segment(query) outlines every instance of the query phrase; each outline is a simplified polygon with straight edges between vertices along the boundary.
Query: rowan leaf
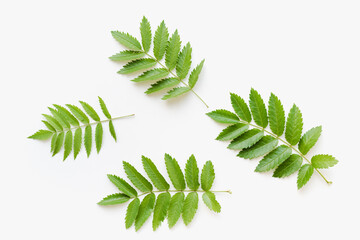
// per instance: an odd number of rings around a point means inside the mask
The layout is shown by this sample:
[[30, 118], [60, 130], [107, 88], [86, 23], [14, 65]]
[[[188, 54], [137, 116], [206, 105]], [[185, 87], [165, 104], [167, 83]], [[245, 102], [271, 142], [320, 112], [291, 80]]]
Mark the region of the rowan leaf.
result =
[[199, 188], [200, 185], [199, 180], [199, 169], [197, 165], [197, 162], [194, 155], [191, 155], [186, 164], [185, 173], [185, 177], [188, 188], [195, 191]]
[[321, 169], [327, 169], [327, 168], [335, 166], [338, 162], [333, 156], [324, 154], [320, 154], [312, 157], [311, 162], [311, 163], [314, 168]]
[[264, 135], [264, 132], [258, 129], [252, 129], [248, 131], [236, 138], [232, 141], [231, 142], [228, 147], [229, 149], [238, 150], [242, 150], [246, 148], [248, 148], [252, 146], [262, 139]]
[[165, 78], [153, 84], [151, 84], [151, 87], [144, 93], [149, 94], [150, 94], [164, 89], [172, 87], [179, 84], [181, 82], [176, 78]]
[[74, 139], [74, 144], [73, 148], [74, 154], [74, 159], [76, 159], [76, 158], [79, 153], [81, 149], [82, 143], [82, 130], [83, 129], [79, 128], [75, 130]]
[[97, 151], [97, 153], [99, 153], [102, 145], [103, 137], [103, 128], [101, 123], [98, 123], [95, 130], [95, 143]]
[[153, 211], [155, 203], [155, 194], [153, 193], [149, 193], [151, 194], [146, 195], [144, 199], [142, 201], [139, 208], [138, 214], [135, 221], [135, 230], [138, 231], [150, 216]]
[[313, 128], [306, 132], [301, 138], [298, 146], [301, 153], [305, 155], [309, 152], [312, 147], [316, 144], [320, 136], [322, 131], [322, 127], [320, 126]]
[[248, 148], [242, 150], [237, 156], [238, 156], [245, 159], [252, 159], [257, 158], [269, 153], [270, 152], [275, 149], [278, 144], [278, 140], [275, 138], [271, 136], [264, 136], [263, 138], [259, 140], [256, 144]]
[[249, 126], [248, 124], [240, 123], [236, 123], [238, 124], [231, 125], [224, 129], [223, 130], [218, 136], [216, 139], [216, 140], [225, 141], [232, 140], [238, 137], [244, 133], [248, 130]]
[[207, 161], [204, 166], [202, 170], [201, 177], [201, 186], [204, 191], [209, 191], [211, 188], [213, 184], [215, 177], [214, 167], [211, 161]]
[[130, 62], [123, 66], [124, 67], [117, 72], [120, 74], [128, 74], [154, 67], [157, 63], [154, 59], [148, 58], [144, 58], [140, 59], [134, 60]]
[[302, 157], [296, 154], [292, 154], [289, 158], [280, 165], [277, 168], [274, 172], [273, 177], [282, 178], [287, 177], [299, 170], [301, 166], [303, 161]]
[[154, 68], [156, 69], [149, 70], [145, 72], [141, 75], [131, 81], [138, 82], [150, 81], [162, 79], [166, 77], [169, 73], [167, 69], [163, 68]]
[[190, 91], [191, 89], [188, 87], [178, 87], [176, 88], [175, 88], [167, 92], [167, 94], [162, 97], [162, 100], [166, 100], [168, 99], [177, 97], [185, 93]]
[[260, 95], [255, 89], [251, 89], [250, 98], [250, 107], [253, 117], [254, 120], [256, 124], [264, 128], [266, 128], [268, 124], [268, 119], [266, 107], [263, 100]]
[[183, 48], [179, 55], [178, 60], [176, 66], [176, 71], [177, 75], [180, 79], [184, 79], [187, 75], [190, 69], [191, 63], [191, 57], [192, 49], [190, 43], [187, 43]]
[[172, 183], [176, 190], [183, 190], [186, 188], [184, 176], [183, 172], [181, 170], [179, 165], [177, 161], [168, 154], [165, 154], [165, 163], [168, 174]]
[[154, 47], [153, 51], [154, 55], [157, 60], [161, 60], [163, 57], [165, 53], [166, 49], [168, 45], [168, 39], [169, 35], [168, 30], [166, 26], [164, 21], [162, 21], [160, 25], [158, 27], [155, 33], [154, 38]]
[[153, 187], [149, 181], [142, 175], [130, 164], [124, 161], [123, 162], [123, 166], [126, 174], [129, 179], [134, 185], [137, 188], [141, 191], [144, 192], [151, 192], [153, 189]]
[[114, 61], [128, 61], [135, 60], [141, 58], [145, 56], [145, 53], [140, 51], [126, 50], [113, 55], [110, 57], [108, 58]]
[[281, 145], [264, 157], [259, 163], [255, 170], [255, 172], [265, 172], [270, 170], [278, 166], [282, 163], [289, 158], [292, 152], [291, 148], [288, 147], [284, 145]]
[[198, 208], [198, 193], [196, 192], [190, 192], [186, 197], [183, 208], [182, 217], [185, 224], [185, 225], [189, 225], [193, 219], [195, 215]]
[[185, 199], [185, 195], [183, 192], [179, 192], [172, 196], [169, 207], [168, 212], [168, 222], [169, 228], [172, 228], [177, 222], [181, 215], [183, 208]]
[[272, 93], [269, 100], [269, 118], [270, 128], [272, 132], [278, 136], [280, 136], [284, 133], [285, 125], [285, 113], [284, 108], [279, 98]]
[[126, 213], [125, 222], [126, 229], [130, 228], [134, 223], [139, 211], [140, 204], [140, 200], [137, 198], [136, 198], [128, 205]]
[[303, 123], [302, 116], [300, 109], [294, 104], [290, 111], [290, 112], [287, 119], [285, 135], [286, 140], [292, 145], [296, 145], [300, 140], [302, 132], [303, 127]]
[[121, 204], [126, 202], [130, 200], [129, 196], [125, 195], [126, 194], [116, 193], [118, 194], [113, 194], [106, 197], [97, 204], [100, 205], [104, 205], [102, 206], [110, 205], [114, 205]]
[[67, 131], [66, 136], [65, 134], [64, 149], [64, 155], [63, 160], [65, 160], [70, 154], [72, 150], [73, 144], [73, 136], [72, 131]]
[[171, 70], [175, 68], [178, 58], [179, 53], [181, 48], [181, 42], [180, 37], [177, 30], [175, 30], [170, 39], [166, 50], [165, 59], [165, 63], [167, 67]]
[[134, 37], [127, 33], [116, 31], [112, 31], [111, 33], [115, 40], [116, 40], [121, 44], [127, 48], [131, 50], [140, 51], [142, 51], [141, 45], [139, 41]]
[[38, 131], [32, 135], [27, 138], [29, 138], [39, 140], [46, 140], [52, 137], [54, 133], [54, 132], [46, 130], [40, 130]]
[[252, 119], [250, 111], [248, 106], [244, 100], [244, 99], [237, 95], [233, 93], [230, 93], [230, 97], [232, 106], [235, 112], [240, 118], [241, 119], [247, 122], [251, 122]]
[[217, 213], [220, 213], [221, 211], [221, 207], [217, 200], [216, 199], [215, 194], [211, 192], [204, 192], [202, 196], [203, 201], [209, 209]]
[[148, 52], [150, 49], [152, 39], [152, 35], [151, 28], [150, 24], [147, 18], [144, 16], [140, 25], [140, 29], [142, 41], [142, 45], [145, 52]]
[[312, 166], [309, 164], [304, 164], [300, 169], [298, 173], [297, 184], [298, 189], [301, 189], [310, 179], [313, 174], [314, 170], [313, 166]]
[[171, 197], [170, 193], [166, 192], [158, 195], [155, 206], [154, 211], [152, 226], [154, 231], [159, 227], [164, 220], [165, 220], [170, 203]]
[[161, 191], [167, 190], [171, 187], [170, 186], [158, 170], [154, 163], [148, 158], [144, 156], [142, 156], [142, 163], [145, 170], [145, 171], [156, 188]]
[[88, 158], [91, 152], [92, 146], [92, 130], [91, 125], [90, 127], [89, 125], [85, 127], [84, 140], [84, 144], [87, 155]]
[[193, 69], [189, 77], [189, 86], [190, 88], [194, 88], [195, 84], [197, 83], [198, 79], [203, 67], [205, 60], [202, 60], [199, 65], [195, 66], [197, 67]]
[[87, 114], [95, 121], [100, 121], [100, 118], [96, 112], [88, 103], [81, 101], [79, 101], [82, 106]]
[[221, 123], [234, 124], [239, 123], [239, 118], [233, 113], [227, 110], [222, 109], [218, 109], [220, 110], [217, 110], [207, 113], [206, 114], [215, 121]]
[[136, 190], [123, 179], [115, 175], [107, 174], [108, 178], [121, 192], [130, 197], [137, 197], [138, 195]]

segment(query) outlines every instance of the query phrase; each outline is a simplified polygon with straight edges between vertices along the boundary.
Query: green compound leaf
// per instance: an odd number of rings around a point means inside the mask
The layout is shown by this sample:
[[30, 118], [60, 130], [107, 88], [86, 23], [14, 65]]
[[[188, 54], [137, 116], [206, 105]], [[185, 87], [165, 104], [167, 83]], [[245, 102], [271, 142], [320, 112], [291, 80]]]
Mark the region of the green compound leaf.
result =
[[277, 168], [274, 172], [273, 177], [282, 178], [287, 177], [291, 175], [300, 169], [303, 161], [302, 157], [296, 154], [292, 154], [289, 158], [280, 165]]
[[121, 204], [126, 202], [130, 200], [129, 196], [125, 195], [126, 194], [116, 193], [118, 194], [113, 194], [106, 197], [97, 204], [105, 206], [108, 205], [114, 205]]
[[140, 29], [142, 41], [142, 45], [145, 52], [148, 52], [150, 49], [152, 39], [152, 35], [151, 28], [150, 24], [147, 18], [144, 16], [140, 25]]
[[117, 72], [120, 74], [128, 74], [154, 67], [157, 63], [154, 59], [146, 58], [142, 58], [144, 59], [138, 59], [130, 62], [123, 66], [124, 67]]
[[166, 77], [169, 73], [167, 69], [163, 68], [156, 68], [145, 72], [141, 75], [131, 81], [138, 82], [150, 81], [162, 79]]
[[185, 200], [185, 195], [183, 192], [179, 192], [172, 196], [169, 207], [168, 212], [168, 222], [169, 228], [171, 228], [176, 224], [182, 213]]
[[314, 168], [323, 169], [327, 169], [327, 168], [335, 166], [338, 162], [333, 156], [324, 154], [319, 154], [321, 155], [316, 155], [312, 157], [311, 162], [311, 163]]
[[220, 213], [221, 211], [221, 207], [217, 200], [216, 199], [215, 194], [211, 192], [204, 192], [202, 196], [203, 201], [209, 209], [217, 213]]
[[171, 181], [176, 190], [183, 190], [186, 188], [184, 176], [179, 165], [177, 161], [168, 154], [165, 154], [165, 162], [167, 171]]
[[144, 177], [130, 164], [124, 161], [123, 162], [123, 166], [126, 174], [129, 179], [134, 185], [137, 188], [141, 191], [144, 192], [151, 192], [153, 189], [153, 187], [149, 181]]
[[300, 169], [298, 173], [297, 184], [298, 189], [301, 189], [310, 179], [313, 174], [314, 170], [314, 167], [309, 164], [304, 164]]
[[181, 42], [180, 37], [177, 30], [175, 30], [175, 31], [171, 37], [168, 44], [165, 56], [165, 63], [169, 70], [170, 69], [171, 70], [175, 68], [178, 58], [179, 53], [181, 48]]
[[189, 77], [189, 87], [193, 89], [196, 84], [198, 80], [200, 74], [202, 70], [205, 60], [202, 60], [199, 65], [196, 66], [196, 68], [194, 68]]
[[65, 138], [64, 147], [64, 155], [63, 160], [65, 160], [70, 154], [72, 150], [73, 144], [73, 136], [72, 131], [68, 131], [66, 134]]
[[141, 58], [145, 56], [145, 53], [144, 53], [140, 51], [125, 50], [113, 55], [110, 57], [108, 58], [114, 61], [128, 61], [135, 60]]
[[220, 123], [233, 124], [239, 123], [239, 118], [233, 113], [227, 110], [222, 109], [218, 109], [220, 110], [216, 110], [208, 113], [206, 114], [215, 121]]
[[192, 49], [190, 43], [187, 43], [183, 48], [179, 55], [179, 57], [176, 66], [176, 71], [177, 75], [180, 79], [184, 79], [187, 75], [190, 69], [191, 63], [192, 63], [191, 59]]
[[142, 51], [141, 45], [139, 41], [134, 37], [127, 33], [116, 31], [112, 31], [111, 33], [115, 40], [116, 40], [121, 44], [127, 48], [131, 50], [140, 51]]
[[135, 198], [128, 206], [126, 213], [125, 222], [126, 229], [130, 228], [134, 223], [138, 214], [140, 205], [140, 200], [137, 198]]
[[278, 97], [273, 94], [271, 94], [269, 101], [269, 118], [270, 128], [272, 132], [278, 136], [280, 136], [284, 133], [285, 125], [285, 113], [284, 108], [281, 102]]
[[292, 145], [296, 145], [300, 140], [302, 132], [303, 124], [302, 115], [300, 109], [294, 104], [289, 113], [286, 125], [286, 129], [285, 136], [286, 140]]
[[168, 30], [166, 26], [164, 21], [162, 21], [160, 25], [158, 27], [155, 33], [154, 38], [154, 47], [153, 51], [154, 55], [157, 60], [161, 60], [163, 57], [165, 53], [166, 49], [168, 45], [168, 39], [169, 35]]
[[246, 148], [248, 148], [252, 146], [263, 138], [264, 134], [264, 132], [258, 129], [251, 129], [235, 139], [230, 143], [228, 147], [229, 149], [238, 150], [242, 150]]
[[145, 170], [150, 179], [156, 188], [161, 191], [167, 190], [171, 187], [170, 186], [158, 170], [154, 163], [148, 158], [144, 156], [142, 156], [142, 163]]
[[220, 133], [216, 139], [216, 140], [225, 141], [232, 140], [238, 137], [247, 131], [249, 127], [249, 125], [243, 123], [239, 123], [230, 126], [226, 128]]
[[165, 220], [170, 203], [171, 197], [170, 193], [166, 192], [158, 195], [155, 206], [153, 219], [152, 226], [154, 231], [159, 227], [164, 220]]
[[266, 128], [268, 124], [268, 119], [266, 107], [263, 100], [260, 95], [256, 90], [252, 89], [251, 88], [250, 99], [250, 107], [253, 117], [254, 120], [256, 124], [264, 128]]
[[172, 87], [177, 85], [181, 82], [178, 79], [174, 78], [168, 78], [161, 80], [153, 84], [151, 84], [151, 87], [144, 93], [149, 94], [160, 91], [164, 89]]
[[184, 204], [182, 215], [183, 221], [184, 221], [185, 225], [189, 225], [193, 219], [197, 211], [198, 207], [198, 193], [196, 192], [190, 192], [186, 197]]
[[260, 157], [267, 154], [273, 150], [274, 149], [275, 149], [278, 144], [278, 140], [275, 138], [271, 136], [265, 136], [254, 145], [248, 148], [241, 151], [237, 156], [238, 156], [245, 159], [252, 159]]
[[230, 93], [231, 103], [233, 108], [235, 112], [240, 118], [241, 119], [247, 122], [251, 122], [252, 119], [250, 111], [248, 106], [244, 100], [239, 96], [233, 93]]
[[309, 152], [312, 147], [316, 144], [320, 136], [322, 131], [322, 127], [320, 126], [316, 127], [311, 129], [302, 136], [301, 138], [298, 146], [301, 153], [305, 155]]
[[204, 166], [202, 170], [201, 177], [201, 186], [204, 191], [209, 191], [211, 188], [213, 184], [215, 177], [214, 167], [211, 161], [207, 161]]
[[164, 96], [163, 96], [162, 100], [166, 100], [168, 99], [177, 97], [181, 95], [190, 91], [191, 89], [188, 87], [178, 87], [176, 88], [175, 88], [171, 90]]
[[107, 175], [109, 179], [121, 192], [130, 197], [137, 197], [137, 195], [138, 195], [136, 190], [124, 180], [121, 178], [115, 175], [111, 175], [109, 174]]
[[153, 211], [155, 203], [155, 194], [153, 193], [149, 193], [151, 194], [146, 195], [142, 202], [141, 203], [139, 209], [138, 214], [135, 220], [135, 230], [138, 231], [150, 216]]
[[270, 170], [278, 166], [282, 163], [289, 158], [292, 152], [291, 148], [288, 147], [284, 145], [282, 145], [277, 148], [264, 157], [259, 163], [255, 170], [255, 172], [265, 172]]
[[54, 132], [46, 130], [40, 130], [38, 131], [32, 135], [27, 138], [29, 138], [39, 140], [46, 140], [52, 137], [54, 133]]
[[197, 162], [194, 155], [191, 155], [186, 164], [185, 172], [185, 176], [186, 182], [189, 188], [192, 190], [196, 191], [199, 187], [200, 186], [199, 179], [199, 169], [197, 165]]

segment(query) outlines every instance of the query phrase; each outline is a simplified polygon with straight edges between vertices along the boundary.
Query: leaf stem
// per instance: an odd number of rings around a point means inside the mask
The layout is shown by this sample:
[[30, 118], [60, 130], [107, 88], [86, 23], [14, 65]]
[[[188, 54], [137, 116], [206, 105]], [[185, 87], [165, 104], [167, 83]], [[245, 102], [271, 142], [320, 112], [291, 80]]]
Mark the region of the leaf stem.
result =
[[[177, 193], [180, 192], [194, 192], [203, 193], [207, 191], [201, 190], [155, 190], [157, 191], [153, 191], [145, 192], [137, 196], [138, 197], [149, 194], [150, 193], [161, 193], [170, 192], [168, 193], [173, 192]], [[231, 194], [233, 193], [229, 190], [225, 191], [209, 191], [207, 192], [220, 193], [227, 193]]]
[[[267, 133], [274, 137], [280, 141], [282, 142], [293, 150], [309, 163], [311, 165], [312, 165], [311, 161], [303, 154], [296, 148], [292, 145], [275, 134], [267, 130], [266, 129], [242, 120], [239, 121], [245, 124], [247, 124], [255, 128], [262, 130]], [[328, 184], [332, 184], [332, 182], [327, 180], [323, 174], [316, 168], [314, 166], [314, 168], [318, 173], [325, 181]]]
[[158, 60], [154, 57], [147, 53], [143, 51], [143, 53], [144, 53], [149, 57], [155, 61], [165, 69], [172, 75], [177, 79], [183, 84], [187, 87], [189, 87], [191, 92], [204, 104], [208, 109], [209, 107], [203, 99], [191, 88], [190, 88], [188, 84], [186, 83], [181, 79], [174, 73], [168, 68]]

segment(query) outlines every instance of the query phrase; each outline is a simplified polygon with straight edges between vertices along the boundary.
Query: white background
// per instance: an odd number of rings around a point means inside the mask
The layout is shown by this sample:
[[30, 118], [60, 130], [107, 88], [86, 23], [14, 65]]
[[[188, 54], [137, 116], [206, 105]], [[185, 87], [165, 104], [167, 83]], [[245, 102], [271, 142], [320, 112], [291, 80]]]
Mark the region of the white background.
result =
[[[288, 1], [136, 1], [0, 1], [0, 77], [1, 81], [0, 98], [1, 109], [0, 226], [0, 239], [161, 239], [205, 238], [210, 239], [342, 239], [359, 239], [359, 178], [360, 160], [358, 155], [359, 141], [359, 121], [360, 1]], [[336, 167], [323, 171], [326, 177], [334, 182], [330, 187], [315, 173], [307, 186], [297, 192], [295, 175], [285, 179], [273, 179], [270, 174], [253, 173], [259, 160], [244, 160], [236, 157], [237, 152], [226, 149], [226, 143], [213, 140], [223, 127], [207, 117], [204, 113], [219, 108], [230, 108], [229, 91], [234, 92], [247, 99], [251, 87], [256, 88], [266, 100], [273, 91], [282, 101], [287, 111], [295, 103], [302, 109], [306, 130], [318, 125], [323, 125], [323, 133], [319, 142], [310, 154], [325, 153], [333, 154], [340, 161]], [[193, 223], [186, 228], [181, 221], [170, 231], [165, 223], [153, 234], [150, 219], [139, 232], [124, 227], [125, 205], [113, 207], [101, 207], [96, 204], [101, 198], [118, 190], [106, 178], [107, 172], [124, 176], [121, 161], [125, 160], [140, 168], [140, 157], [143, 153], [157, 163], [161, 172], [165, 173], [163, 157], [165, 151], [174, 156], [183, 168], [188, 157], [193, 153], [201, 166], [209, 159], [214, 162], [216, 174], [214, 189], [234, 191], [232, 195], [218, 193], [217, 197], [222, 206], [222, 212], [218, 214], [211, 213], [202, 202]], [[193, 47], [193, 64], [197, 64], [203, 58], [207, 59], [202, 74], [195, 89], [210, 106], [209, 110], [192, 94], [167, 102], [160, 100], [161, 95], [147, 96], [143, 93], [149, 84], [134, 84], [129, 77], [115, 74], [122, 64], [111, 62], [108, 57], [123, 49], [110, 35], [111, 30], [127, 31], [139, 38], [139, 23], [143, 15], [148, 17], [154, 29], [164, 18], [171, 33], [177, 28], [184, 43], [190, 41]], [[115, 143], [106, 130], [102, 150], [98, 156], [94, 150], [88, 160], [83, 150], [75, 162], [71, 157], [63, 163], [61, 154], [51, 158], [49, 143], [30, 140], [26, 137], [42, 127], [41, 116], [51, 104], [76, 104], [78, 100], [87, 101], [99, 110], [97, 96], [102, 96], [114, 117], [134, 113], [135, 117], [115, 121], [119, 141]]]

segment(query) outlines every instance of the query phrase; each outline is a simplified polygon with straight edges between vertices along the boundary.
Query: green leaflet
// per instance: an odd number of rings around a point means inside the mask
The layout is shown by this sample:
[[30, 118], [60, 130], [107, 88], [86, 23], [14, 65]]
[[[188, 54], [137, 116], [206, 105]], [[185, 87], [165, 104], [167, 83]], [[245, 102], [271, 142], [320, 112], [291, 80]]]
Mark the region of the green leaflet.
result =
[[298, 173], [297, 184], [298, 189], [302, 188], [310, 179], [313, 174], [314, 170], [313, 166], [312, 166], [309, 164], [304, 164], [300, 169]]
[[167, 190], [171, 187], [160, 173], [154, 163], [148, 158], [144, 156], [142, 156], [142, 163], [145, 170], [150, 179], [157, 189], [161, 191]]
[[152, 35], [151, 28], [150, 24], [147, 18], [144, 16], [140, 25], [140, 29], [142, 41], [142, 45], [145, 52], [148, 52], [150, 49], [152, 39]]
[[138, 195], [136, 190], [124, 180], [121, 178], [117, 176], [108, 174], [109, 175], [107, 175], [109, 179], [121, 192], [130, 197], [137, 197], [137, 195]]
[[162, 21], [160, 25], [158, 27], [155, 33], [154, 38], [154, 47], [153, 51], [154, 55], [157, 60], [161, 60], [163, 57], [165, 53], [168, 43], [168, 39], [169, 35], [168, 30], [166, 26], [164, 21]]
[[134, 223], [139, 211], [140, 204], [140, 200], [137, 198], [135, 198], [128, 206], [126, 214], [125, 223], [126, 229], [130, 228]]
[[171, 70], [175, 68], [178, 58], [179, 53], [181, 48], [181, 42], [180, 37], [177, 30], [175, 30], [175, 31], [171, 37], [168, 44], [167, 49], [165, 56], [165, 63], [167, 67]]
[[240, 150], [251, 147], [253, 145], [259, 141], [261, 140], [264, 135], [264, 132], [258, 129], [251, 129], [238, 137], [231, 142], [228, 147], [230, 149], [236, 150]]
[[153, 211], [155, 203], [155, 194], [153, 193], [147, 194], [141, 203], [139, 209], [138, 214], [135, 220], [135, 230], [138, 231], [145, 222], [150, 216]]
[[202, 198], [207, 207], [211, 210], [217, 213], [220, 213], [221, 211], [221, 207], [219, 203], [217, 201], [214, 193], [210, 192], [205, 192], [204, 194], [203, 192]]
[[234, 124], [239, 123], [239, 119], [238, 118], [235, 114], [230, 112], [230, 111], [222, 109], [218, 109], [220, 110], [217, 110], [207, 113], [208, 116], [217, 122], [222, 123]]
[[46, 140], [50, 138], [54, 133], [52, 131], [44, 130], [40, 130], [38, 131], [34, 134], [28, 137], [29, 138], [40, 140]]
[[100, 121], [100, 117], [99, 116], [96, 112], [88, 103], [81, 101], [79, 101], [82, 106], [87, 114], [95, 121]]
[[44, 120], [42, 120], [42, 121], [47, 128], [52, 132], [56, 132], [56, 129], [48, 122]]
[[320, 136], [322, 131], [322, 127], [320, 126], [316, 127], [311, 129], [302, 136], [301, 138], [298, 146], [301, 153], [305, 155], [309, 152], [312, 147], [316, 144]]
[[130, 164], [124, 161], [123, 162], [123, 166], [126, 174], [129, 179], [140, 191], [145, 192], [151, 192], [153, 189], [153, 187], [149, 181], [145, 178]]
[[76, 158], [79, 153], [81, 149], [82, 143], [82, 130], [83, 129], [79, 128], [75, 130], [74, 139], [74, 148], [73, 146], [74, 154], [74, 159], [76, 159]]
[[171, 197], [170, 193], [166, 192], [158, 195], [155, 206], [153, 220], [152, 224], [154, 232], [158, 227], [159, 227], [164, 220], [165, 220], [170, 203]]
[[189, 188], [192, 190], [196, 191], [199, 187], [200, 186], [199, 179], [199, 169], [194, 155], [191, 155], [186, 164], [185, 172], [185, 176], [186, 182]]
[[303, 161], [302, 157], [296, 154], [292, 154], [289, 158], [280, 165], [277, 168], [274, 172], [273, 177], [282, 178], [289, 176], [299, 170], [301, 166]]
[[130, 62], [123, 66], [124, 67], [117, 72], [120, 74], [128, 74], [154, 67], [157, 63], [154, 59], [146, 58], [142, 58], [144, 59], [138, 59]]
[[103, 135], [103, 128], [101, 123], [98, 123], [96, 127], [95, 134], [95, 143], [97, 151], [97, 153], [99, 153], [102, 145]]
[[63, 131], [63, 127], [62, 126], [55, 118], [51, 116], [46, 114], [42, 114], [53, 128], [54, 128], [58, 131]]
[[260, 95], [256, 90], [252, 89], [251, 88], [250, 99], [250, 107], [253, 117], [254, 120], [256, 124], [264, 128], [266, 128], [268, 124], [268, 120], [267, 111], [263, 100]]
[[289, 113], [286, 125], [285, 137], [288, 142], [292, 145], [296, 145], [300, 140], [302, 131], [303, 125], [302, 115], [300, 109], [294, 104]]
[[290, 148], [286, 146], [282, 145], [277, 148], [264, 157], [259, 163], [255, 170], [255, 172], [265, 172], [270, 170], [278, 166], [282, 163], [287, 159], [289, 158], [292, 152], [291, 148]]
[[137, 82], [150, 81], [161, 79], [166, 77], [169, 73], [166, 68], [156, 68], [145, 72], [141, 75], [131, 81]]
[[114, 205], [121, 204], [126, 202], [130, 199], [127, 195], [119, 193], [117, 194], [113, 194], [106, 197], [97, 204], [101, 205], [105, 205], [103, 206], [110, 205]]
[[190, 69], [191, 63], [191, 57], [192, 49], [190, 43], [187, 43], [183, 48], [179, 55], [178, 60], [176, 66], [176, 71], [177, 75], [180, 79], [184, 79], [187, 75]]
[[201, 186], [204, 191], [209, 191], [211, 188], [214, 181], [215, 177], [214, 167], [211, 161], [207, 161], [204, 166], [202, 170], [201, 177]]
[[240, 157], [246, 159], [252, 159], [257, 158], [266, 154], [267, 154], [273, 150], [278, 144], [278, 140], [275, 138], [271, 136], [265, 136], [254, 145], [248, 148], [241, 151], [238, 155]]
[[186, 197], [183, 208], [182, 217], [185, 224], [185, 225], [189, 225], [193, 219], [195, 215], [198, 208], [198, 193], [196, 192], [190, 192]]
[[269, 118], [270, 128], [272, 132], [278, 136], [280, 136], [284, 133], [285, 125], [285, 112], [282, 104], [278, 97], [273, 94], [271, 94], [269, 101]]
[[91, 126], [86, 126], [85, 129], [84, 140], [84, 144], [87, 155], [87, 157], [89, 157], [91, 152], [92, 146], [92, 130]]
[[250, 111], [247, 104], [246, 103], [241, 97], [233, 93], [230, 93], [231, 103], [233, 108], [235, 112], [240, 118], [241, 119], [247, 122], [251, 122], [252, 119]]
[[135, 60], [141, 58], [145, 56], [145, 53], [144, 53], [140, 51], [125, 50], [113, 55], [110, 57], [108, 58], [114, 61], [128, 61]]
[[189, 87], [178, 87], [173, 89], [168, 92], [167, 93], [162, 99], [165, 100], [179, 96], [191, 90]]
[[58, 111], [69, 123], [75, 127], [78, 127], [80, 124], [78, 120], [65, 108], [59, 105], [55, 104], [54, 105], [54, 106]]
[[165, 162], [167, 171], [171, 181], [176, 190], [184, 190], [186, 186], [184, 176], [177, 161], [168, 154], [165, 154]]
[[109, 112], [107, 107], [104, 101], [101, 97], [98, 97], [99, 103], [102, 111], [105, 116], [109, 119], [111, 119], [112, 118], [110, 113]]
[[149, 94], [150, 94], [164, 89], [172, 87], [179, 84], [181, 82], [176, 78], [165, 78], [167, 79], [163, 79], [153, 84], [151, 84], [151, 87], [144, 93]]
[[131, 50], [140, 51], [142, 50], [139, 41], [134, 37], [127, 33], [125, 33], [117, 31], [112, 31], [111, 33], [115, 40], [116, 40], [121, 44]]
[[66, 104], [66, 105], [74, 116], [78, 119], [83, 123], [85, 124], [89, 124], [89, 122], [90, 122], [88, 117], [87, 116], [81, 109], [76, 106], [68, 104]]
[[56, 155], [61, 149], [63, 145], [64, 140], [64, 136], [65, 136], [64, 132], [62, 132], [58, 134], [56, 139], [53, 151], [53, 155], [52, 156]]
[[55, 109], [48, 107], [49, 110], [53, 116], [63, 128], [68, 129], [70, 128], [70, 125], [64, 117], [59, 113]]
[[335, 166], [338, 162], [334, 157], [330, 155], [320, 154], [321, 155], [316, 155], [312, 157], [311, 162], [311, 163], [314, 168], [323, 169], [327, 169], [327, 168]]
[[70, 154], [72, 150], [73, 143], [72, 139], [73, 141], [73, 136], [72, 131], [68, 131], [66, 134], [65, 138], [64, 147], [64, 155], [63, 160], [65, 160]]
[[112, 120], [110, 120], [109, 123], [109, 130], [111, 134], [111, 136], [115, 139], [113, 140], [117, 141], [117, 138], [114, 126]]
[[192, 88], [194, 87], [198, 80], [200, 74], [202, 70], [205, 60], [202, 60], [199, 65], [198, 64], [196, 68], [194, 68], [189, 77], [189, 87]]
[[172, 196], [169, 207], [168, 212], [168, 222], [169, 228], [172, 228], [177, 222], [180, 217], [182, 212], [185, 199], [185, 195], [183, 192], [179, 192]]
[[239, 123], [230, 126], [226, 128], [220, 133], [216, 139], [216, 140], [225, 141], [232, 140], [238, 137], [248, 130], [249, 126], [249, 125], [243, 123]]
[[54, 134], [51, 139], [51, 151], [49, 152], [54, 152], [55, 147], [57, 138], [57, 135], [58, 137], [57, 133], [54, 133]]

